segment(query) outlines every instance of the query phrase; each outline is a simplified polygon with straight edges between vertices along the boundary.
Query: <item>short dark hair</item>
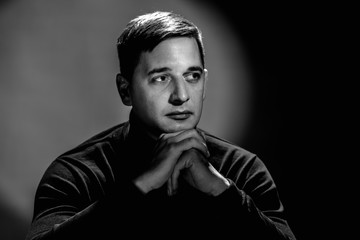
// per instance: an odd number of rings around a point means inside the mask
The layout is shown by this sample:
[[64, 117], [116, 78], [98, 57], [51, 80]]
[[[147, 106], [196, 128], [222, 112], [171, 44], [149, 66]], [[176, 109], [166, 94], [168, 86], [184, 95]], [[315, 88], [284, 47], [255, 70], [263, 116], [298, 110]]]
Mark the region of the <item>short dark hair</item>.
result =
[[161, 42], [167, 39], [177, 37], [185, 37], [194, 38], [196, 41], [198, 46], [203, 67], [205, 67], [204, 58], [204, 50], [201, 32], [197, 26], [182, 16], [171, 12], [163, 12], [157, 11], [155, 12], [141, 15], [130, 21], [117, 41], [117, 49], [120, 65], [120, 71], [123, 76], [129, 80], [131, 80], [134, 70], [138, 63], [140, 55], [143, 52], [151, 51]]

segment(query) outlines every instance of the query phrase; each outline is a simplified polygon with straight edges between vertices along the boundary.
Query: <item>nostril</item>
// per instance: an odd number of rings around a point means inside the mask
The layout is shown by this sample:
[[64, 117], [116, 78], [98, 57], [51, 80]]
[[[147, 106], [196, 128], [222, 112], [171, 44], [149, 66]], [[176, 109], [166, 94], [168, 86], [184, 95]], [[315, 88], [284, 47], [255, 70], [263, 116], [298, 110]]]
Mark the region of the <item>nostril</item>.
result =
[[172, 94], [170, 96], [169, 102], [175, 105], [180, 105], [189, 100], [189, 95], [187, 91], [186, 85], [182, 82], [181, 81], [177, 81], [174, 86]]
[[172, 104], [180, 105], [188, 101], [189, 99], [189, 95], [187, 94], [179, 94], [178, 92], [174, 92], [176, 93], [171, 94], [170, 99], [169, 99]]
[[189, 100], [189, 98], [183, 99], [176, 97], [170, 97], [170, 101], [169, 102], [174, 105], [181, 105]]

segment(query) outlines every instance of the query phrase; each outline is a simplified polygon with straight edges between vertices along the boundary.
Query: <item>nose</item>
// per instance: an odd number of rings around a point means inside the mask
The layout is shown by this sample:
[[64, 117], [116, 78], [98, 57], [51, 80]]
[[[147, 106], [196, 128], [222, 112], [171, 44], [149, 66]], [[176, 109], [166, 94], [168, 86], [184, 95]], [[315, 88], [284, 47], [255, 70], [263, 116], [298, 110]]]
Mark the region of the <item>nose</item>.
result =
[[170, 96], [169, 102], [174, 105], [181, 105], [189, 100], [189, 96], [187, 87], [184, 79], [182, 78], [180, 79], [175, 79], [173, 82], [173, 87], [172, 92]]

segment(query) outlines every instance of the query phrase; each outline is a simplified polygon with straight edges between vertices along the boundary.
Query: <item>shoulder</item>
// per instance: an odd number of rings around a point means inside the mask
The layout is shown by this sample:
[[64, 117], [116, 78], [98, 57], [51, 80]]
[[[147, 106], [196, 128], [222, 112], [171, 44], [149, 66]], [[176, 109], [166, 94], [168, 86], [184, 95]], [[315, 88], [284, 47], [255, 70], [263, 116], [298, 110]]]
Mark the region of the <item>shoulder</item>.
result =
[[127, 133], [129, 124], [127, 123], [129, 122], [123, 122], [125, 123], [118, 124], [98, 133], [84, 141], [75, 147], [64, 153], [58, 157], [62, 157], [68, 155], [72, 155], [74, 154], [83, 152], [92, 148], [96, 146], [100, 146], [106, 144], [110, 144], [114, 142], [115, 141], [122, 141]]
[[256, 154], [249, 151], [228, 140], [216, 136], [208, 132], [201, 129], [199, 129], [204, 135], [206, 139], [206, 142], [210, 152], [212, 151], [214, 155], [220, 155], [224, 156], [225, 155], [229, 157], [230, 157], [230, 155], [234, 158], [244, 158], [249, 159], [258, 157], [256, 155]]
[[264, 184], [271, 187], [275, 186], [270, 173], [262, 160], [255, 154], [239, 146], [224, 139], [215, 136], [204, 131], [203, 132], [211, 155], [209, 161], [221, 174], [230, 179], [241, 189], [245, 189], [251, 192], [259, 185]]
[[116, 153], [114, 149], [114, 144], [121, 145], [122, 139], [126, 133], [128, 124], [129, 123], [125, 122], [109, 128], [96, 134], [73, 148], [60, 155], [54, 160], [51, 163], [47, 169], [45, 175], [64, 175], [68, 176], [76, 174], [91, 173], [98, 172], [102, 169], [103, 170], [110, 169], [113, 161], [116, 157]]
[[216, 136], [201, 129], [199, 130], [204, 133], [206, 139], [206, 143], [210, 152], [211, 157], [209, 161], [213, 164], [215, 168], [216, 168], [222, 172], [233, 173], [238, 172], [246, 173], [246, 175], [261, 171], [267, 171], [266, 167], [263, 161], [256, 154], [233, 143], [225, 139]]

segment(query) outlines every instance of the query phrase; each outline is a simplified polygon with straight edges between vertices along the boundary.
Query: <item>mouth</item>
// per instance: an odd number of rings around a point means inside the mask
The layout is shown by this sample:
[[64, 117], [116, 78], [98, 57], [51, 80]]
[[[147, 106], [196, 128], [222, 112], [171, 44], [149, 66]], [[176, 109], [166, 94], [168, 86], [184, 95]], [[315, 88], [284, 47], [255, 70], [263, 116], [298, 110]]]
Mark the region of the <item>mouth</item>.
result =
[[189, 118], [193, 113], [190, 111], [175, 111], [171, 112], [165, 115], [168, 117], [174, 120], [185, 120]]

